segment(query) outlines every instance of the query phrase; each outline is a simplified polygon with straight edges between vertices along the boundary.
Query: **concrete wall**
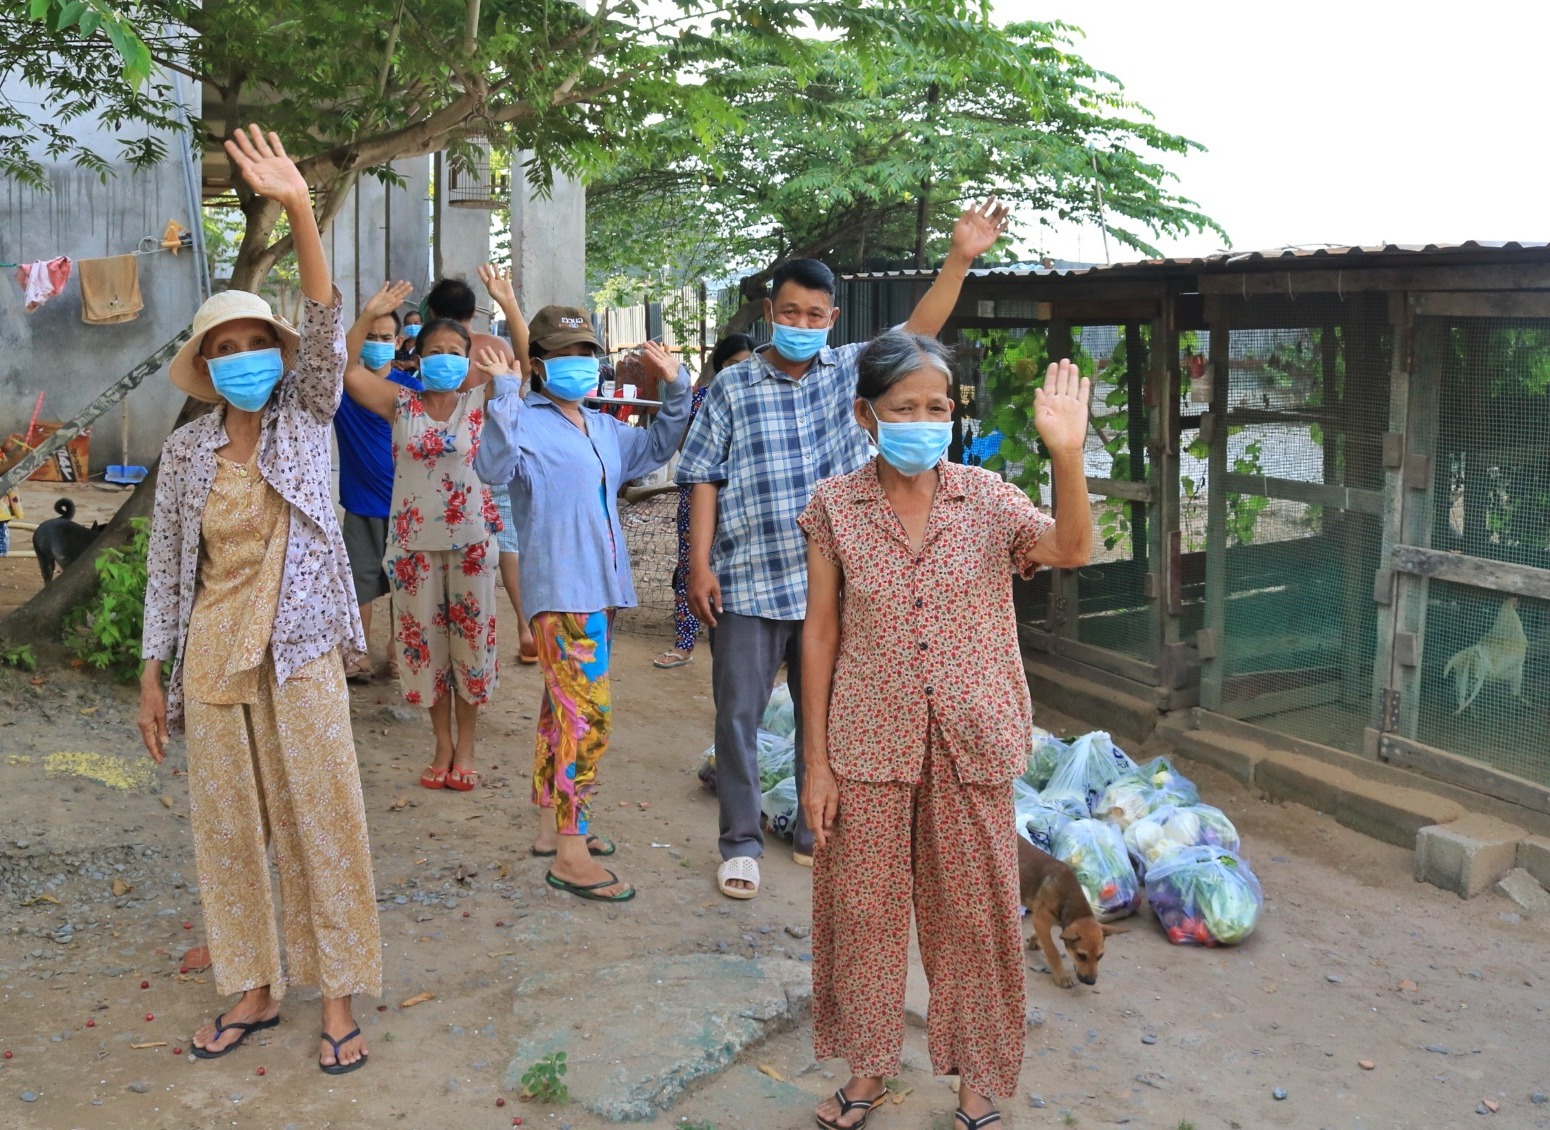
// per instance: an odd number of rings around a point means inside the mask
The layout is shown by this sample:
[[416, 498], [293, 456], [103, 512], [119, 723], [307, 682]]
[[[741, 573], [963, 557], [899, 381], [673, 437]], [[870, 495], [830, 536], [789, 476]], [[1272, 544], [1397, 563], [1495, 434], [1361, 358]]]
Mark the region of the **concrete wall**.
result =
[[387, 185], [373, 177], [362, 177], [324, 236], [325, 249], [343, 298], [346, 318], [352, 320], [362, 304], [388, 280], [408, 279], [415, 287], [415, 302], [429, 286], [431, 217], [429, 201], [430, 157], [399, 161], [393, 166], [406, 183], [402, 186]]
[[556, 172], [552, 191], [548, 199], [537, 196], [524, 176], [522, 162], [533, 155], [523, 152], [513, 164], [511, 209], [513, 278], [519, 304], [529, 316], [547, 304], [580, 305], [586, 302], [585, 267], [585, 186]]
[[[475, 331], [488, 332], [491, 322], [488, 296], [478, 279], [477, 267], [489, 260], [490, 247], [491, 213], [487, 208], [453, 207], [445, 202], [445, 194], [438, 190], [434, 203], [433, 271], [435, 278], [457, 278], [467, 282], [474, 290], [480, 306], [474, 320]], [[445, 184], [443, 156], [438, 154], [437, 186]], [[417, 297], [423, 297], [424, 289], [417, 289]]]
[[[138, 257], [144, 308], [137, 320], [110, 326], [83, 325], [79, 279], [74, 270], [64, 292], [32, 314], [23, 313], [22, 290], [11, 267], [0, 278], [0, 435], [25, 430], [39, 391], [45, 394], [42, 419], [67, 420], [128, 370], [148, 356], [188, 324], [199, 303], [199, 262], [190, 251], [175, 256], [165, 251]], [[126, 170], [102, 184], [95, 175], [67, 165], [47, 164], [50, 191], [37, 191], [0, 177], [0, 262], [17, 263], [68, 255], [73, 261], [133, 252], [146, 235], [159, 238], [169, 218], [189, 228], [199, 221], [187, 193], [182, 140], [167, 136], [169, 159], [147, 173], [130, 175]], [[152, 375], [127, 399], [130, 436], [128, 462], [147, 466], [156, 456], [184, 398], [171, 388], [164, 370]], [[122, 462], [119, 408], [98, 420], [92, 435], [92, 467]], [[84, 119], [71, 123], [72, 130], [106, 156], [117, 152], [116, 131]], [[0, 94], [19, 103], [40, 101], [39, 93], [9, 77], [0, 82]]]

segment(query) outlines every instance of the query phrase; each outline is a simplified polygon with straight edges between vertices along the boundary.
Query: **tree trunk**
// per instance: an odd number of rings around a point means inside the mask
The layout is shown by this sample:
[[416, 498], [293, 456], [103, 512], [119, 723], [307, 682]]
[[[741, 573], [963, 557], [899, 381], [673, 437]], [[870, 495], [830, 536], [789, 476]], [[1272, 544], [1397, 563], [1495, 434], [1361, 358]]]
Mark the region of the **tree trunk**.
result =
[[[126, 547], [133, 535], [131, 520], [137, 517], [149, 517], [152, 511], [159, 472], [159, 458], [150, 468], [146, 479], [135, 488], [90, 547], [90, 551], [81, 556], [30, 599], [0, 621], [0, 639], [13, 645], [27, 642], [52, 643], [61, 639], [64, 618], [75, 608], [92, 599], [98, 588], [98, 575], [95, 567], [96, 555], [105, 549]], [[179, 427], [209, 410], [210, 405], [188, 398], [174, 426]]]

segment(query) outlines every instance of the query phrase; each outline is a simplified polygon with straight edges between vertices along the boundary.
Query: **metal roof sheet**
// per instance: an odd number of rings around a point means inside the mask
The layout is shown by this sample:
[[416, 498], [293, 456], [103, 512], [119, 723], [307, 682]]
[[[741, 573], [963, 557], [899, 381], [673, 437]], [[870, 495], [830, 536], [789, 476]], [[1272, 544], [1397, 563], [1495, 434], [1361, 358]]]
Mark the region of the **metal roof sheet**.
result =
[[[1110, 264], [1056, 264], [1050, 267], [1018, 264], [1010, 266], [972, 269], [969, 274], [977, 278], [1022, 278], [1096, 275], [1112, 273], [1135, 274], [1167, 273], [1185, 270], [1223, 272], [1242, 270], [1281, 269], [1293, 263], [1311, 268], [1325, 265], [1325, 261], [1386, 261], [1394, 259], [1425, 257], [1466, 257], [1506, 253], [1550, 251], [1550, 241], [1470, 241], [1460, 243], [1386, 244], [1360, 246], [1304, 245], [1243, 252], [1221, 250], [1207, 255], [1143, 259]], [[936, 270], [903, 269], [888, 271], [860, 272], [843, 276], [854, 280], [933, 278]]]

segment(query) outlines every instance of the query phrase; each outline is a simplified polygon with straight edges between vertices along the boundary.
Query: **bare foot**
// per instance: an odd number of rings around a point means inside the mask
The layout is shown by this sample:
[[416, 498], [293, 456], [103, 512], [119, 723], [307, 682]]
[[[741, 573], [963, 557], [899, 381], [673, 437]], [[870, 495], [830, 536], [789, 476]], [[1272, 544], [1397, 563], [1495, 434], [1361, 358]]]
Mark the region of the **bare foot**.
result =
[[[856, 1125], [870, 1112], [865, 1108], [853, 1107], [848, 1115], [841, 1116], [841, 1105], [837, 1097], [832, 1095], [817, 1106], [815, 1113], [818, 1118], [839, 1127], [848, 1127]], [[845, 1096], [852, 1101], [870, 1102], [887, 1094], [881, 1077], [866, 1077], [852, 1076], [843, 1089]]]
[[341, 1038], [358, 1027], [353, 1017], [350, 996], [323, 1001], [321, 1030], [328, 1036], [341, 1041], [337, 1057], [333, 1046], [327, 1039], [320, 1039], [319, 1052], [319, 1062], [321, 1066], [350, 1065], [368, 1056], [368, 1050], [363, 1036], [358, 1034], [345, 1042]]
[[214, 1020], [208, 1021], [195, 1030], [192, 1043], [197, 1048], [214, 1053], [222, 1052], [243, 1037], [243, 1030], [232, 1026], [239, 1024], [250, 1024], [266, 1022], [278, 1015], [279, 1005], [270, 995], [269, 986], [263, 986], [245, 992], [239, 1000], [220, 1016], [224, 1028], [219, 1038], [216, 1037], [216, 1024]]

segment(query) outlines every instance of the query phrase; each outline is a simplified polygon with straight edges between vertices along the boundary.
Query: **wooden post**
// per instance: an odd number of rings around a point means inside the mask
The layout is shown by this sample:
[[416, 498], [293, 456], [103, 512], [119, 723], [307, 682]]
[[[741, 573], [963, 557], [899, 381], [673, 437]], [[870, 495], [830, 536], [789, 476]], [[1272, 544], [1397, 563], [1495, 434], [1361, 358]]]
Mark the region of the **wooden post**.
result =
[[1165, 656], [1173, 646], [1183, 643], [1179, 599], [1182, 582], [1178, 557], [1180, 521], [1179, 449], [1180, 439], [1178, 336], [1176, 325], [1176, 296], [1171, 289], [1163, 296], [1159, 316], [1152, 320], [1149, 363], [1146, 371], [1149, 438], [1148, 443], [1152, 455], [1149, 478], [1156, 499], [1148, 532], [1148, 548], [1158, 601], [1157, 632], [1158, 656]]
[[[1347, 488], [1367, 489], [1382, 481], [1381, 444], [1361, 441], [1373, 439], [1384, 416], [1385, 373], [1391, 369], [1392, 356], [1383, 356], [1384, 325], [1388, 320], [1383, 298], [1361, 293], [1346, 300], [1354, 315], [1343, 325], [1341, 345], [1345, 360], [1344, 385], [1338, 402], [1340, 471]], [[1343, 600], [1341, 622], [1341, 666], [1342, 702], [1357, 705], [1371, 697], [1370, 666], [1364, 652], [1375, 609], [1371, 598], [1374, 564], [1365, 551], [1381, 539], [1381, 519], [1371, 514], [1347, 508], [1338, 513], [1336, 526], [1329, 527], [1330, 512], [1326, 510], [1326, 538], [1338, 533], [1338, 543], [1327, 541], [1341, 557]], [[1326, 389], [1325, 403], [1336, 403]], [[1326, 460], [1331, 438], [1326, 434]], [[1376, 568], [1386, 568], [1380, 558]]]
[[[1130, 462], [1130, 480], [1137, 482], [1146, 481], [1148, 474], [1145, 464], [1148, 415], [1156, 409], [1147, 407], [1146, 400], [1146, 382], [1147, 352], [1140, 324], [1130, 320], [1124, 327], [1126, 350], [1126, 407], [1128, 419], [1128, 446]], [[1151, 555], [1147, 537], [1148, 505], [1138, 501], [1129, 505], [1133, 556], [1141, 570], [1146, 571], [1148, 563], [1159, 559]]]
[[[1444, 374], [1443, 357], [1447, 327], [1439, 318], [1411, 322], [1414, 344], [1407, 375], [1410, 384], [1404, 458], [1398, 487], [1402, 508], [1399, 529], [1401, 543], [1431, 549], [1434, 511], [1448, 506], [1448, 493], [1437, 489], [1439, 475], [1446, 483], [1447, 469], [1438, 465], [1439, 395]], [[1395, 731], [1403, 737], [1416, 737], [1422, 681], [1420, 659], [1424, 654], [1429, 578], [1396, 572], [1396, 607], [1390, 678], [1386, 690], [1399, 694]], [[1404, 651], [1415, 661], [1409, 665], [1401, 662], [1399, 640], [1408, 635]], [[1387, 557], [1381, 564], [1387, 569], [1391, 564]]]
[[1216, 317], [1210, 322], [1208, 352], [1211, 377], [1210, 421], [1207, 480], [1207, 531], [1206, 548], [1204, 632], [1209, 643], [1203, 650], [1201, 672], [1201, 706], [1212, 710], [1221, 709], [1228, 644], [1225, 621], [1227, 593], [1227, 424], [1230, 348], [1230, 321], [1226, 303], [1215, 304]]

